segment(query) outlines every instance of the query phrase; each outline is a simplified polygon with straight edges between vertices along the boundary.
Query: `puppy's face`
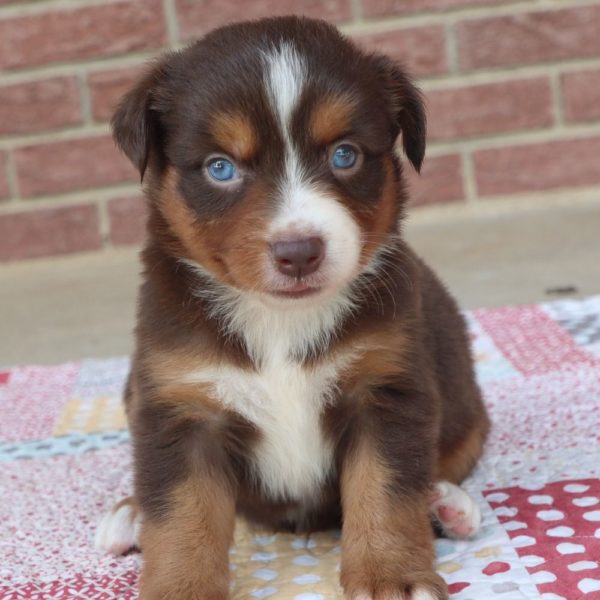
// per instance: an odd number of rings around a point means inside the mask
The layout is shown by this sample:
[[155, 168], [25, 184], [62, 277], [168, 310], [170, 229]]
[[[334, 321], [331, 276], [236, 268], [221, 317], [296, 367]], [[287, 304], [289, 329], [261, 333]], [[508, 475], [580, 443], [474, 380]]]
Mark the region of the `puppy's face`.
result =
[[402, 197], [399, 165], [393, 147], [400, 130], [408, 158], [418, 170], [424, 155], [425, 121], [419, 94], [406, 77], [386, 58], [362, 53], [332, 27], [322, 22], [293, 18], [281, 18], [231, 26], [216, 31], [182, 52], [168, 56], [125, 98], [113, 121], [116, 140], [142, 171], [150, 170], [150, 197], [170, 230], [170, 252], [196, 264], [210, 277], [235, 288], [258, 294], [265, 302], [281, 304], [318, 301], [345, 288], [369, 264], [397, 226]]

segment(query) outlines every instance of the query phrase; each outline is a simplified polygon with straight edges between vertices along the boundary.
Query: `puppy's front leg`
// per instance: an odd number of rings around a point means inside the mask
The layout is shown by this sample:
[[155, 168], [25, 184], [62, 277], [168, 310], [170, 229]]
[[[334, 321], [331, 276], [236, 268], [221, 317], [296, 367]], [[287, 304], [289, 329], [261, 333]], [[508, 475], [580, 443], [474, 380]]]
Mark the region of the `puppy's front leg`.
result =
[[235, 487], [228, 468], [228, 460], [219, 436], [214, 434], [210, 421], [181, 419], [166, 410], [159, 411], [147, 409], [135, 430], [136, 493], [143, 512], [140, 540], [143, 562], [140, 586], [140, 600], [226, 600], [229, 596], [229, 568], [228, 553], [233, 537], [235, 517]]
[[173, 490], [167, 511], [162, 518], [144, 518], [140, 538], [143, 555], [143, 566], [140, 587], [140, 600], [226, 600], [229, 596], [229, 573], [228, 552], [233, 536], [235, 509], [233, 498], [227, 487], [214, 478], [207, 476], [199, 478], [190, 478]]
[[413, 421], [410, 406], [403, 412], [403, 400], [384, 393], [384, 398], [374, 398], [358, 418], [342, 464], [341, 487], [343, 513], [341, 583], [349, 600], [443, 600], [448, 597], [445, 583], [434, 571], [433, 534], [429, 518], [430, 490], [428, 480], [433, 453], [431, 427], [427, 416], [421, 415]]

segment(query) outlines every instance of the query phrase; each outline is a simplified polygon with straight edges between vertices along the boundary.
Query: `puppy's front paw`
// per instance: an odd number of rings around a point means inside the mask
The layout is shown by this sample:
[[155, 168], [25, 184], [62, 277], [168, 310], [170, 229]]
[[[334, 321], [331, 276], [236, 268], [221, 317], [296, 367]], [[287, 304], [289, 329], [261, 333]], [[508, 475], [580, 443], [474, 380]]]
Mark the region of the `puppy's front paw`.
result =
[[431, 505], [431, 513], [438, 522], [448, 537], [462, 539], [473, 536], [478, 532], [481, 522], [481, 513], [479, 507], [467, 493], [459, 487], [446, 481], [436, 483], [434, 490], [434, 499]]
[[349, 600], [448, 600], [447, 588], [445, 582], [437, 574], [433, 573], [428, 577], [424, 577], [422, 582], [414, 582], [403, 584], [386, 584], [378, 581], [374, 586], [369, 586], [368, 590], [363, 589], [355, 592], [346, 591], [346, 598]]
[[440, 596], [435, 593], [422, 588], [418, 588], [413, 591], [404, 593], [402, 592], [392, 592], [382, 595], [373, 596], [368, 594], [361, 593], [353, 597], [352, 600], [440, 600], [448, 596]]

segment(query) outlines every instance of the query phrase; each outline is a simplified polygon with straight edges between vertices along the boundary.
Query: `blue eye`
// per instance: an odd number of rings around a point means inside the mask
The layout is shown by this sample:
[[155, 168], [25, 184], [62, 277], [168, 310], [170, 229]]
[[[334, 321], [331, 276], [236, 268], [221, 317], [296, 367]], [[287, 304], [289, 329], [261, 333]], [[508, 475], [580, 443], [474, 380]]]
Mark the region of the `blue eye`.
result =
[[207, 166], [207, 171], [211, 178], [218, 182], [227, 182], [238, 178], [238, 172], [234, 164], [229, 160], [222, 157], [211, 159]]
[[352, 145], [346, 144], [342, 144], [336, 148], [331, 159], [332, 166], [337, 169], [348, 169], [355, 165], [358, 157], [357, 150]]

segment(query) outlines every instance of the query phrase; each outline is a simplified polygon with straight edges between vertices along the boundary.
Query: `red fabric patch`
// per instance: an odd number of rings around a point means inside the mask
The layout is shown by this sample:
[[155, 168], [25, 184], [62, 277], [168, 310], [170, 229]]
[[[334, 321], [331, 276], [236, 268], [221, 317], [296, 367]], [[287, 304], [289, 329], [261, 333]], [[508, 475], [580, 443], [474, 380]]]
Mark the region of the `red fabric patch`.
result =
[[448, 585], [448, 589], [449, 593], [453, 594], [457, 594], [471, 585], [469, 582], [456, 582]]
[[138, 596], [137, 586], [138, 574], [133, 571], [127, 571], [115, 577], [111, 576], [96, 577], [79, 574], [72, 578], [68, 578], [63, 581], [39, 582], [31, 582], [23, 584], [8, 585], [0, 585], [0, 597], [4, 600], [14, 600], [50, 598], [62, 599], [75, 598], [88, 598], [132, 600]]
[[485, 491], [484, 495], [492, 506], [499, 520], [503, 525], [541, 593], [553, 593], [566, 598], [580, 598], [594, 580], [600, 582], [600, 479], [586, 479], [552, 483], [534, 491], [516, 487]]
[[538, 307], [534, 306], [510, 307], [474, 311], [475, 316], [481, 325], [492, 338], [497, 347], [516, 369], [525, 375], [539, 375], [554, 371], [560, 371], [570, 366], [595, 365], [600, 366], [600, 362], [592, 355], [579, 348], [571, 336], [555, 321]]
[[0, 385], [5, 384], [8, 382], [10, 374], [10, 372], [0, 372]]
[[482, 570], [485, 575], [491, 576], [499, 573], [503, 573], [509, 571], [511, 567], [508, 563], [499, 561], [491, 563]]

